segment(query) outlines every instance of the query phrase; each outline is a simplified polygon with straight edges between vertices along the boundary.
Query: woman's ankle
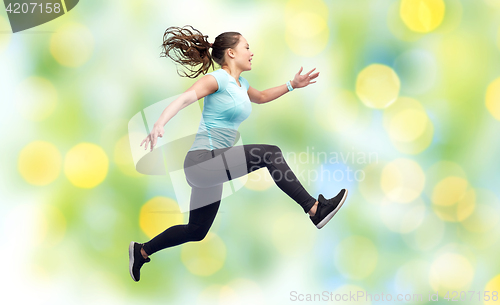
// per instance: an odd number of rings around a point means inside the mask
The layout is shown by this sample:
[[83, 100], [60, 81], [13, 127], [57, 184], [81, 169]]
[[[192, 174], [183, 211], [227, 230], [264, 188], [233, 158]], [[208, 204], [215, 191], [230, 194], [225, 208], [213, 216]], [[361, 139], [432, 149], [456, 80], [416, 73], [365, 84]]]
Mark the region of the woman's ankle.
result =
[[318, 201], [316, 201], [312, 208], [308, 211], [308, 212], [310, 216], [314, 216], [316, 212], [318, 204]]
[[148, 257], [148, 255], [145, 251], [143, 247], [141, 249], [141, 253], [144, 259], [147, 259]]

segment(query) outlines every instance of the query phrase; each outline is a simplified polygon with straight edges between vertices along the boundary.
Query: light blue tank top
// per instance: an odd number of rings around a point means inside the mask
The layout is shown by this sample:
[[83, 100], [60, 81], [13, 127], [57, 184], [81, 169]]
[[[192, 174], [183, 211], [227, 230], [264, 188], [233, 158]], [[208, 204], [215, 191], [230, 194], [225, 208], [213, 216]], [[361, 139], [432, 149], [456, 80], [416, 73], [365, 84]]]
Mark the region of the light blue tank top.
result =
[[235, 80], [229, 73], [223, 69], [219, 69], [207, 74], [214, 76], [218, 84], [218, 90], [204, 98], [204, 104], [201, 121], [194, 142], [189, 151], [204, 149], [209, 150], [230, 147], [234, 145], [238, 134], [237, 130], [239, 126], [250, 114], [252, 109], [250, 100], [247, 92], [249, 87], [248, 81], [240, 75], [239, 79], [240, 87]]

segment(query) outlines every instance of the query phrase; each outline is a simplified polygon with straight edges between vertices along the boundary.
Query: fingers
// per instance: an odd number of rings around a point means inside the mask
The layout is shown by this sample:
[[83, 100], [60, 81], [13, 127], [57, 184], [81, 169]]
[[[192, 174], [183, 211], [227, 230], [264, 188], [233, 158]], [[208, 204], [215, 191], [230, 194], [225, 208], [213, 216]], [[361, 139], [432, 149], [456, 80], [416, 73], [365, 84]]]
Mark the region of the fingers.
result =
[[316, 68], [313, 68], [312, 70], [307, 73], [307, 75], [308, 75], [313, 72]]
[[296, 74], [300, 75], [301, 71], [302, 73], [303, 68], [302, 65], [298, 73]]
[[[146, 150], [148, 146], [149, 138], [149, 134], [143, 142], [145, 142], [144, 150], [145, 149]], [[141, 145], [142, 147], [142, 142]]]
[[310, 78], [311, 79], [313, 79], [319, 76], [319, 72], [316, 73], [311, 75]]

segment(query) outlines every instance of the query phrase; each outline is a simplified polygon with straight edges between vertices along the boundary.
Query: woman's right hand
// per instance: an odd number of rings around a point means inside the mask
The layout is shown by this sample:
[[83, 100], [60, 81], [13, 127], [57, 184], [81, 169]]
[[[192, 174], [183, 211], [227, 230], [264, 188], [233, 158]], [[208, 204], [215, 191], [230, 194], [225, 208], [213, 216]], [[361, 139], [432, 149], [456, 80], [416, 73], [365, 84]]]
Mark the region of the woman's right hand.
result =
[[159, 137], [163, 137], [164, 131], [164, 130], [163, 126], [155, 124], [149, 135], [141, 142], [140, 146], [142, 146], [145, 142], [145, 148], [146, 150], [150, 142], [151, 150], [152, 151], [157, 142], [157, 138]]

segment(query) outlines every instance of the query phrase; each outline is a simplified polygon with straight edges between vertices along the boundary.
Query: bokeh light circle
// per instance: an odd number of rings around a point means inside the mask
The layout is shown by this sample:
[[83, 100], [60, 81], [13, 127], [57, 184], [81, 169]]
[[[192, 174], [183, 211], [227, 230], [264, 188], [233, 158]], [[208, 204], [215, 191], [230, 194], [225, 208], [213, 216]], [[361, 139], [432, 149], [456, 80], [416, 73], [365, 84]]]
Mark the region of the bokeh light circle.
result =
[[495, 119], [500, 120], [500, 78], [498, 78], [488, 85], [486, 92], [486, 108]]
[[379, 64], [371, 64], [360, 72], [357, 77], [356, 86], [356, 94], [367, 107], [381, 109], [387, 107], [395, 101], [398, 97], [400, 89], [400, 81], [397, 75], [393, 70], [393, 69], [385, 65]]
[[[470, 232], [487, 234], [497, 227], [500, 221], [500, 200], [492, 191], [484, 189], [476, 189], [477, 197], [474, 209], [469, 213], [468, 217], [459, 220], [461, 221], [461, 225]], [[493, 239], [493, 234], [490, 235]]]
[[205, 238], [201, 241], [193, 243], [186, 243], [182, 245], [181, 254], [181, 259], [186, 268], [194, 275], [203, 276], [208, 276], [213, 274], [223, 267], [226, 257], [226, 246], [220, 237], [214, 233], [208, 232]]
[[86, 26], [76, 23], [66, 23], [53, 34], [50, 41], [50, 51], [55, 60], [64, 66], [71, 67], [80, 67], [88, 61], [92, 54], [94, 46], [94, 39], [92, 34]]
[[136, 170], [131, 151], [129, 135], [124, 135], [117, 141], [114, 147], [114, 151], [113, 158], [114, 156], [114, 161], [118, 166], [118, 167], [125, 175], [133, 177], [140, 177], [145, 175], [140, 173]]
[[[484, 301], [484, 305], [490, 305], [497, 304], [500, 300], [500, 274], [498, 274], [498, 275], [491, 279], [486, 285], [484, 291], [489, 291], [490, 298], [488, 301]], [[492, 294], [495, 290], [497, 293], [497, 298], [491, 298]]]
[[432, 197], [432, 202], [437, 205], [442, 206], [448, 206], [456, 204], [459, 200], [465, 196], [467, 190], [468, 184], [467, 180], [460, 177], [450, 176], [440, 181], [435, 187]]
[[476, 195], [474, 189], [470, 187], [468, 181], [463, 178], [455, 176], [447, 176], [436, 184], [431, 198], [434, 212], [443, 220], [452, 222], [461, 221], [467, 218], [474, 211], [476, 203]]
[[46, 185], [54, 181], [59, 175], [62, 164], [62, 156], [58, 149], [51, 143], [43, 141], [34, 141], [23, 148], [19, 154], [18, 165], [18, 169], [22, 177], [29, 183], [35, 185]]
[[445, 13], [445, 3], [441, 0], [401, 0], [400, 11], [401, 18], [408, 28], [415, 32], [426, 33], [430, 32], [437, 28], [443, 21]]
[[381, 176], [381, 188], [389, 199], [395, 202], [403, 203], [407, 203], [412, 201], [419, 197], [424, 188], [425, 182], [425, 175], [419, 164], [411, 159], [399, 158], [386, 165], [383, 170]]
[[306, 2], [298, 0], [289, 0], [286, 5], [285, 10], [286, 33], [285, 34], [286, 43], [295, 54], [306, 57], [312, 57], [318, 54], [326, 48], [330, 36], [328, 24], [328, 8], [322, 0], [311, 0]]
[[170, 198], [158, 196], [147, 201], [141, 208], [139, 216], [139, 225], [143, 232], [150, 238], [152, 238], [159, 234], [171, 226], [181, 224], [184, 218], [176, 201]]
[[440, 296], [444, 296], [447, 291], [466, 291], [471, 283], [474, 276], [474, 268], [466, 257], [459, 254], [449, 252], [451, 253], [443, 253], [436, 258], [431, 265], [429, 276], [429, 281], [433, 290], [434, 291], [438, 291]]
[[58, 94], [56, 89], [49, 80], [41, 77], [29, 77], [20, 83], [16, 88], [15, 103], [18, 110], [24, 118], [33, 121], [41, 121], [47, 118], [55, 110], [58, 100]]
[[383, 120], [384, 128], [389, 135], [391, 141], [400, 152], [411, 154], [417, 154], [423, 151], [431, 144], [433, 135], [433, 125], [428, 116], [423, 106], [416, 99], [405, 97], [399, 97], [397, 101], [384, 110]]
[[93, 188], [102, 182], [107, 175], [109, 162], [106, 154], [101, 147], [92, 143], [80, 143], [73, 147], [66, 155], [64, 163], [64, 173], [71, 183], [76, 186], [82, 188]]
[[362, 236], [350, 236], [340, 242], [335, 249], [335, 265], [340, 272], [346, 277], [352, 279], [363, 279], [369, 276], [374, 271], [378, 261], [378, 252], [376, 247], [370, 239]]

